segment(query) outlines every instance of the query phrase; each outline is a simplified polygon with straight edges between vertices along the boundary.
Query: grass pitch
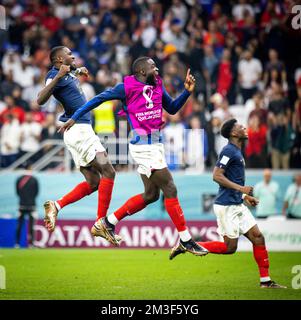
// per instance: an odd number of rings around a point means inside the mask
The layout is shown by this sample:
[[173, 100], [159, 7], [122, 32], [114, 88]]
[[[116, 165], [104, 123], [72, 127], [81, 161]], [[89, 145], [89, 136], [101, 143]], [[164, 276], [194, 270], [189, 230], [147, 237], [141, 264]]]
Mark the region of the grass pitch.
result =
[[191, 299], [196, 300], [219, 299], [249, 299], [253, 300], [296, 299], [301, 299], [301, 290], [292, 289], [291, 283], [293, 277], [292, 270], [293, 265], [301, 265], [301, 253], [270, 253], [271, 276], [278, 282], [287, 286], [287, 290], [274, 290], [260, 289], [257, 265], [253, 259], [252, 253], [237, 253], [231, 256], [210, 254], [205, 257], [196, 257], [187, 253], [169, 261], [169, 250], [93, 249], [1, 249], [0, 254], [0, 264], [6, 268], [6, 290], [0, 290], [0, 300], [43, 299], [111, 300], [161, 299], [176, 300]]

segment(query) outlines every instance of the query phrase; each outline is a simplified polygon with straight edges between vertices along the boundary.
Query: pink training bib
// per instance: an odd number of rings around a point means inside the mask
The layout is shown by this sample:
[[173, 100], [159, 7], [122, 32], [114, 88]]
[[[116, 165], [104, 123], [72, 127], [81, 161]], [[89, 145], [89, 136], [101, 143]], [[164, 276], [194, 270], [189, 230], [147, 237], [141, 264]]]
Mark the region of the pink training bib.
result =
[[160, 130], [163, 123], [162, 118], [162, 105], [163, 87], [161, 78], [157, 76], [157, 82], [155, 86], [149, 85], [141, 82], [136, 79], [134, 75], [124, 77], [124, 85], [126, 97], [126, 107], [125, 111], [128, 117], [131, 126], [139, 136], [148, 135]]

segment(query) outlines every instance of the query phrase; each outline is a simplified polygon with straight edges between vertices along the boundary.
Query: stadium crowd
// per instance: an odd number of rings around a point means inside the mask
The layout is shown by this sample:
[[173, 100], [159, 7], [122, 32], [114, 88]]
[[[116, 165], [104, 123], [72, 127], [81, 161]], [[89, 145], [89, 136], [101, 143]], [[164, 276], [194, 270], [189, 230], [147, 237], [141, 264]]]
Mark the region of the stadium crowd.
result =
[[[301, 35], [290, 26], [290, 14], [294, 1], [276, 1], [268, 0], [254, 1], [174, 0], [168, 1], [146, 0], [109, 0], [89, 1], [71, 0], [25, 1], [7, 0], [2, 2], [6, 12], [7, 30], [0, 30], [1, 53], [0, 84], [0, 136], [1, 168], [7, 167], [23, 154], [39, 150], [42, 140], [63, 138], [58, 132], [58, 115], [63, 111], [53, 97], [42, 108], [36, 103], [37, 94], [44, 85], [45, 76], [50, 66], [49, 53], [52, 46], [65, 45], [73, 51], [79, 66], [86, 66], [90, 73], [89, 77], [80, 77], [81, 86], [88, 100], [106, 88], [113, 86], [122, 80], [123, 76], [131, 73], [130, 64], [138, 57], [144, 55], [151, 56], [158, 66], [166, 88], [173, 98], [183, 90], [183, 82], [188, 66], [197, 80], [196, 90], [180, 113], [173, 116], [165, 114], [165, 142], [172, 148], [173, 157], [183, 157], [184, 161], [175, 161], [174, 169], [192, 166], [196, 158], [190, 155], [204, 153], [206, 169], [212, 167], [221, 148], [225, 142], [219, 133], [220, 123], [233, 116], [247, 126], [249, 138], [244, 150], [247, 168], [263, 168], [284, 169], [301, 167]], [[93, 126], [97, 134], [114, 134], [120, 128], [117, 113], [121, 107], [119, 103], [113, 101], [105, 103], [93, 111]], [[38, 158], [49, 150], [47, 146], [38, 153]], [[194, 130], [185, 131], [186, 127]]]

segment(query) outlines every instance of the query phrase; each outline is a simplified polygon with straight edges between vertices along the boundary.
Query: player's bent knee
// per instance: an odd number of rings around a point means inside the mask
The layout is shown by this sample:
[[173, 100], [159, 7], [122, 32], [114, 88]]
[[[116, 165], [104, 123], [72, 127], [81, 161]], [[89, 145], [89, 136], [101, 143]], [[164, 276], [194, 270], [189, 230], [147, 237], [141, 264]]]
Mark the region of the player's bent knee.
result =
[[226, 254], [234, 254], [237, 250], [237, 243], [235, 242], [232, 243], [231, 240], [229, 244], [229, 242], [227, 243], [226, 241], [227, 249]]
[[264, 245], [265, 243], [265, 239], [262, 233], [258, 234], [254, 237], [254, 244], [257, 245]]
[[158, 201], [156, 200], [159, 200], [160, 194], [159, 192], [155, 192], [153, 193], [145, 193], [143, 197], [147, 205], [148, 204]]
[[173, 182], [169, 182], [163, 189], [164, 196], [167, 198], [176, 198], [177, 196], [177, 189], [174, 183]]
[[94, 192], [97, 190], [98, 190], [98, 188], [100, 180], [98, 179], [99, 180], [87, 181], [93, 193]]
[[109, 168], [102, 169], [102, 173], [103, 177], [107, 177], [106, 178], [114, 180], [116, 175], [116, 173], [113, 167], [107, 167]]
[[228, 248], [226, 252], [226, 254], [234, 254], [236, 252], [237, 248]]

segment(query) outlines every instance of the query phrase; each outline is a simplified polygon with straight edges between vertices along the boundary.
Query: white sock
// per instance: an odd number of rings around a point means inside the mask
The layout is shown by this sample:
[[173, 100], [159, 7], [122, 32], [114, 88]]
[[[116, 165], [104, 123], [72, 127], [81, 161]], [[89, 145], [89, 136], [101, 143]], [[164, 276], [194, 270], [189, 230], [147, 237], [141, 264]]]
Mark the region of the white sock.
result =
[[58, 205], [57, 201], [54, 201], [55, 206], [59, 212], [60, 209], [61, 211], [61, 208], [59, 204]]
[[268, 275], [267, 277], [260, 277], [260, 282], [264, 282], [271, 281], [271, 279]]
[[107, 217], [107, 218], [109, 222], [110, 223], [114, 225], [116, 225], [119, 221], [114, 214], [112, 214]]
[[190, 240], [191, 238], [191, 236], [187, 228], [186, 230], [182, 231], [179, 232], [180, 239], [184, 242], [186, 242]]

